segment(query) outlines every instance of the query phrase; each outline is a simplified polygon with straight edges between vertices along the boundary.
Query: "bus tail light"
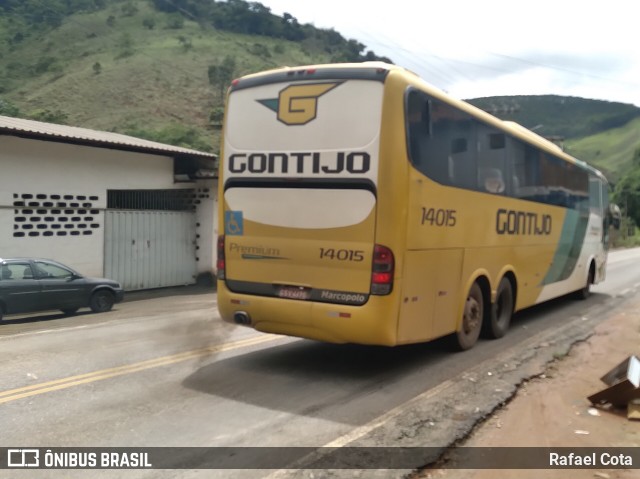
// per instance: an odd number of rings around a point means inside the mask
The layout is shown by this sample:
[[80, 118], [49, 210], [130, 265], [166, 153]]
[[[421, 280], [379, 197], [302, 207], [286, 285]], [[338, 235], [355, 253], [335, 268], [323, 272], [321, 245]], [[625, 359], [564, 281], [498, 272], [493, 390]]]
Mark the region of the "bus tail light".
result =
[[386, 295], [392, 292], [395, 263], [393, 253], [388, 247], [376, 244], [374, 247], [374, 251], [372, 267], [371, 288], [371, 295]]
[[216, 264], [217, 274], [217, 279], [224, 280], [225, 278], [225, 235], [219, 235], [217, 241], [217, 260]]

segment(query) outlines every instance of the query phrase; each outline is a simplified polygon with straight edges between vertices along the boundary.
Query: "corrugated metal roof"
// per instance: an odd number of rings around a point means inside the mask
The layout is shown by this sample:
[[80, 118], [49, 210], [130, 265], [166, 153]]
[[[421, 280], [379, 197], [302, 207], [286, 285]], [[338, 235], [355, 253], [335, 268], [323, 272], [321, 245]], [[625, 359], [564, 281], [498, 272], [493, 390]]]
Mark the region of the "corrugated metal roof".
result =
[[97, 147], [103, 147], [129, 151], [138, 151], [162, 154], [172, 156], [192, 156], [214, 159], [216, 155], [209, 153], [165, 144], [116, 133], [100, 131], [90, 129], [42, 122], [4, 116], [0, 116], [0, 134], [4, 133], [43, 139], [49, 138], [59, 141], [78, 144], [93, 145]]

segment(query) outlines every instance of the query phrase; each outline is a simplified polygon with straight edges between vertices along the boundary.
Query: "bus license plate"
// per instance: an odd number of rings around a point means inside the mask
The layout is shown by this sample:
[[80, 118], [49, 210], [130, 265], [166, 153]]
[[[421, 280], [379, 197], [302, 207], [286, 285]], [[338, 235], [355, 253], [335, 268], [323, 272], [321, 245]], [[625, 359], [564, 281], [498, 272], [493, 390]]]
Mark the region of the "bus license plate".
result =
[[310, 297], [310, 288], [305, 288], [293, 286], [281, 286], [278, 291], [278, 296], [281, 298], [293, 299], [298, 300], [308, 300]]

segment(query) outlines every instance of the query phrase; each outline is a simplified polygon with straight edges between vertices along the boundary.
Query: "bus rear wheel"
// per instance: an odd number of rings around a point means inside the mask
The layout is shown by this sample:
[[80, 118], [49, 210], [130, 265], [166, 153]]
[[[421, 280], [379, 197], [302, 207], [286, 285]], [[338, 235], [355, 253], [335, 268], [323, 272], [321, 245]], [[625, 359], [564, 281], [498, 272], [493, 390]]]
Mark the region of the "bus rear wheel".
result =
[[503, 337], [509, 328], [514, 308], [514, 303], [513, 288], [510, 281], [505, 277], [500, 282], [497, 290], [495, 303], [493, 306], [490, 320], [484, 323], [483, 335], [488, 338], [495, 339]]
[[457, 349], [462, 350], [467, 350], [474, 346], [477, 341], [481, 331], [484, 318], [484, 299], [482, 291], [478, 283], [474, 283], [470, 289], [465, 302], [461, 326], [455, 335]]
[[574, 293], [576, 298], [580, 300], [585, 300], [589, 298], [591, 293], [590, 289], [592, 284], [594, 283], [595, 277], [595, 267], [593, 263], [590, 266], [589, 272], [585, 286], [579, 290]]

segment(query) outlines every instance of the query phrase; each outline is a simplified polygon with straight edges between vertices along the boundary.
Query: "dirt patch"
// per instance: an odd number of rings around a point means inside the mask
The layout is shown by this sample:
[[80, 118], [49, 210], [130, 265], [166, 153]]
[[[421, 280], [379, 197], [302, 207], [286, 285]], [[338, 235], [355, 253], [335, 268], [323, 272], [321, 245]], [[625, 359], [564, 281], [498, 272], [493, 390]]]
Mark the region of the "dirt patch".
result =
[[[599, 378], [630, 355], [640, 353], [640, 301], [634, 299], [619, 313], [597, 326], [593, 335], [586, 340], [575, 345], [566, 356], [556, 358], [543, 374], [524, 383], [510, 402], [496, 411], [470, 434], [458, 447], [560, 447], [571, 448], [594, 447], [640, 447], [640, 421], [627, 420], [626, 410], [606, 410], [593, 408], [586, 397], [606, 387]], [[640, 470], [610, 469], [572, 470], [466, 470], [442, 468], [432, 468], [415, 475], [420, 478], [475, 479], [516, 478], [521, 479], [589, 478], [618, 479], [640, 478]]]

